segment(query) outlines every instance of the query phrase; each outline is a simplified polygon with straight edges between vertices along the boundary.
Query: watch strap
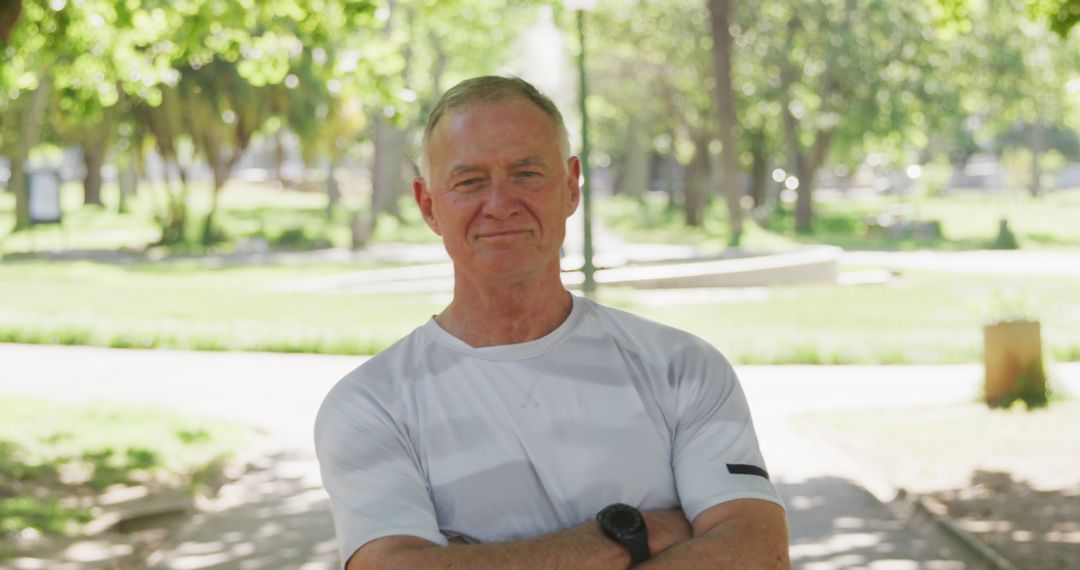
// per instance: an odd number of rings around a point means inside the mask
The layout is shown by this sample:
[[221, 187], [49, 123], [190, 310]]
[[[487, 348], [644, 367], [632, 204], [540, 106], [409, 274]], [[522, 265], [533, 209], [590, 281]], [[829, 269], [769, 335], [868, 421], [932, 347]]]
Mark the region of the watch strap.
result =
[[644, 532], [624, 537], [620, 541], [628, 550], [631, 556], [631, 566], [635, 566], [646, 561], [650, 558], [650, 552], [647, 533]]
[[[604, 534], [627, 549], [631, 557], [631, 567], [635, 566], [648, 560], [651, 556], [648, 538], [648, 531], [644, 518], [636, 508], [620, 503], [615, 503], [601, 510], [597, 515], [597, 519]], [[620, 511], [626, 514], [632, 514], [637, 524], [631, 528], [617, 528], [608, 517]]]

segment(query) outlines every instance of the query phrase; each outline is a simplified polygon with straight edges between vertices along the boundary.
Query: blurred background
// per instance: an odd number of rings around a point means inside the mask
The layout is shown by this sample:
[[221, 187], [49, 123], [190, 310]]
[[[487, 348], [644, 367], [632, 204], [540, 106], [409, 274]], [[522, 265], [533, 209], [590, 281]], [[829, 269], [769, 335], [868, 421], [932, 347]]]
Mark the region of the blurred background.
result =
[[[437, 238], [418, 220], [409, 190], [425, 113], [444, 89], [465, 77], [487, 73], [517, 74], [537, 83], [567, 111], [575, 147], [581, 147], [580, 77], [588, 78], [589, 184], [595, 199], [594, 265], [601, 269], [639, 258], [728, 256], [793, 251], [815, 243], [874, 252], [1004, 250], [1057, 253], [1080, 245], [1080, 48], [1060, 18], [1075, 14], [1075, 3], [986, 1], [758, 3], [612, 1], [580, 6], [558, 2], [289, 1], [260, 3], [51, 2], [5, 2], [0, 95], [0, 247], [4, 309], [0, 339], [12, 342], [370, 354], [393, 341], [439, 304], [406, 302], [405, 314], [383, 297], [374, 306], [285, 290], [303, 288], [294, 278], [354, 271], [333, 260], [396, 264], [386, 244], [419, 244], [438, 257]], [[873, 291], [800, 290], [792, 295], [842, 296], [846, 301], [798, 300], [782, 319], [734, 318], [744, 326], [784, 327], [767, 333], [704, 331], [739, 362], [882, 363], [966, 362], [978, 357], [974, 328], [959, 323], [1048, 303], [1049, 328], [1074, 321], [1066, 285], [1047, 280], [1010, 287], [1010, 276], [942, 286], [935, 274], [918, 274], [908, 304], [858, 301]], [[777, 339], [813, 310], [846, 313], [884, 334], [835, 337], [824, 330]], [[324, 252], [286, 259], [310, 261], [315, 267], [250, 266], [227, 272], [212, 267], [276, 252]], [[1052, 356], [1080, 360], [1080, 330], [1062, 325], [1048, 344]], [[604, 235], [621, 242], [688, 246], [604, 251]], [[581, 268], [580, 248], [569, 243], [567, 270]], [[896, 319], [921, 320], [928, 330], [886, 325]], [[853, 256], [861, 270], [882, 257]], [[776, 298], [731, 309], [791, 303]]]
[[[902, 413], [878, 433], [883, 418], [865, 410], [818, 418], [833, 430], [886, 440], [932, 462], [961, 477], [932, 489], [946, 498], [976, 472], [1018, 477], [1014, 468], [1080, 450], [1071, 422], [1079, 408], [1067, 388], [1071, 363], [1080, 362], [1080, 40], [1078, 0], [759, 0], [551, 0], [181, 0], [0, 0], [0, 340], [12, 350], [0, 365], [5, 388], [35, 383], [34, 369], [12, 355], [30, 345], [368, 356], [383, 349], [439, 311], [449, 299], [451, 270], [440, 243], [415, 212], [410, 190], [426, 113], [445, 89], [474, 74], [514, 74], [532, 81], [557, 102], [566, 116], [575, 150], [586, 158], [589, 205], [572, 217], [564, 264], [566, 284], [606, 302], [688, 330], [718, 346], [736, 365], [942, 366], [974, 381], [942, 429], [958, 437], [950, 449], [901, 438], [941, 419]], [[53, 401], [40, 395], [0, 396], [0, 539], [53, 553], [56, 537], [82, 537], [108, 488], [216, 481], [225, 456], [246, 445], [240, 424]], [[1071, 515], [1010, 506], [1048, 520], [1078, 520], [1077, 477], [1024, 483], [1050, 490]], [[1076, 522], [1044, 530], [1059, 533], [1062, 560], [1078, 560]], [[1004, 448], [961, 460], [956, 451], [987, 432]], [[153, 421], [161, 430], [100, 430], [109, 421], [131, 426]], [[909, 473], [904, 488], [934, 480], [934, 474]], [[1000, 336], [989, 327], [1013, 323], [1027, 328]], [[1054, 444], [1032, 445], [1033, 436], [1054, 433]], [[1024, 543], [1008, 530], [1002, 544]], [[0, 547], [0, 563], [17, 550]]]

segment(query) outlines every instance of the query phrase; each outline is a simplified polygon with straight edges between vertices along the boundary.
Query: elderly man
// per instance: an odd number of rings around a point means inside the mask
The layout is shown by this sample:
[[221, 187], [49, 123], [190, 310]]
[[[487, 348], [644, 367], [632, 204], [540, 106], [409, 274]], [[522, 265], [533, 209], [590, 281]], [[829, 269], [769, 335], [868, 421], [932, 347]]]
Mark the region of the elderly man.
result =
[[785, 515], [761, 457], [745, 399], [731, 366], [715, 349], [693, 336], [572, 295], [561, 285], [559, 257], [566, 221], [578, 206], [581, 162], [570, 155], [566, 129], [557, 107], [528, 83], [516, 78], [482, 77], [465, 81], [448, 91], [431, 112], [424, 138], [420, 177], [412, 182], [416, 202], [429, 227], [441, 237], [454, 266], [454, 299], [440, 314], [342, 379], [325, 398], [316, 423], [316, 445], [325, 487], [329, 492], [342, 559], [349, 570], [432, 568], [745, 568], [789, 568]]

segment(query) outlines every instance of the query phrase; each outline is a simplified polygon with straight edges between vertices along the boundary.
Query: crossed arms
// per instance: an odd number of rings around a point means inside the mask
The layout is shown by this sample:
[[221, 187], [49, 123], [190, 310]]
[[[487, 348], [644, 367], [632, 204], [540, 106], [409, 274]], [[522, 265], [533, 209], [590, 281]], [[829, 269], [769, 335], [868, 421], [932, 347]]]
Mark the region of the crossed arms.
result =
[[[782, 508], [775, 503], [756, 499], [739, 499], [715, 505], [698, 515], [691, 526], [679, 509], [644, 512], [653, 558], [638, 567], [644, 569], [716, 569], [769, 570], [790, 568], [786, 522]], [[623, 547], [603, 535], [596, 522], [592, 521], [573, 528], [536, 538], [499, 543], [467, 545], [453, 542], [445, 548], [420, 538], [404, 536], [391, 536], [375, 540], [358, 549], [348, 562], [346, 570], [366, 570], [390, 568], [406, 570], [462, 568], [543, 569], [621, 570], [629, 566], [630, 556]]]

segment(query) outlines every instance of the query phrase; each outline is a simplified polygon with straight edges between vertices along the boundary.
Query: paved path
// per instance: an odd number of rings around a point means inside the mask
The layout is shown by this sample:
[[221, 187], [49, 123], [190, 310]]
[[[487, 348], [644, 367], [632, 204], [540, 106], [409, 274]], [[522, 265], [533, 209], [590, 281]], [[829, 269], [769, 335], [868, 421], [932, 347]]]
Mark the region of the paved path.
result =
[[842, 261], [856, 265], [879, 265], [892, 269], [922, 269], [960, 273], [1040, 276], [1080, 276], [1080, 252], [1072, 250], [1038, 250], [1032, 251], [1014, 250], [942, 251], [921, 251], [894, 252], [872, 251], [850, 251], [843, 254]]
[[[0, 344], [0, 392], [34, 394], [76, 402], [108, 400], [155, 404], [255, 425], [269, 433], [273, 445], [250, 473], [229, 486], [167, 547], [148, 560], [148, 568], [181, 570], [194, 568], [329, 569], [338, 566], [332, 526], [313, 455], [310, 434], [313, 417], [323, 395], [336, 380], [364, 359], [338, 356], [122, 350]], [[873, 494], [888, 497], [889, 490], [829, 445], [794, 429], [788, 419], [795, 413], [841, 408], [896, 407], [969, 401], [977, 394], [980, 371], [977, 366], [835, 367], [805, 366], [775, 367], [738, 367], [754, 412], [763, 449], [789, 509], [792, 534], [792, 553], [797, 569], [822, 570], [845, 568], [978, 568], [939, 537], [901, 523]], [[1059, 385], [1080, 394], [1080, 364], [1058, 367]]]

